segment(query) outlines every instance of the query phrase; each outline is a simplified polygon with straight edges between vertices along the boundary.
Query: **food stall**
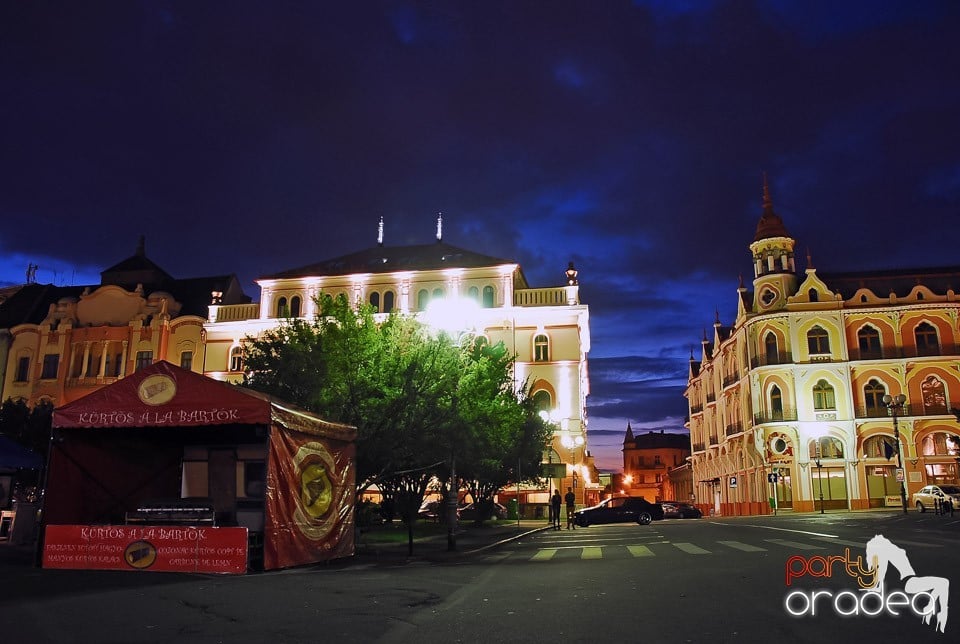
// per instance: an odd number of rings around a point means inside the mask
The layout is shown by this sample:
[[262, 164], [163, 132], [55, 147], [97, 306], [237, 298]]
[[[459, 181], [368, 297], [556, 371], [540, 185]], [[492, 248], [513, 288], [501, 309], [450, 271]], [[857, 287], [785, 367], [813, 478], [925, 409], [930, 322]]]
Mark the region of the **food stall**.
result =
[[327, 421], [263, 394], [211, 379], [161, 361], [55, 410], [42, 519], [42, 567], [197, 572], [239, 574], [249, 570], [282, 568], [349, 556], [354, 553], [355, 427]]

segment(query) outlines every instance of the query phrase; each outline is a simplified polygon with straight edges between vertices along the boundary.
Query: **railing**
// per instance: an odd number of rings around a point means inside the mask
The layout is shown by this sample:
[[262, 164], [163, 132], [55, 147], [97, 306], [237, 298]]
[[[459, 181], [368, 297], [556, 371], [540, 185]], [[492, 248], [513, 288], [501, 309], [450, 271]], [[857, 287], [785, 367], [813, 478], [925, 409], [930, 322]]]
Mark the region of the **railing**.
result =
[[575, 304], [579, 303], [577, 292], [577, 287], [557, 287], [515, 290], [513, 299], [515, 306], [554, 306], [567, 305], [571, 303]]
[[756, 425], [766, 423], [788, 421], [796, 421], [798, 418], [796, 409], [785, 409], [780, 410], [757, 412], [754, 415], [754, 424]]
[[215, 309], [215, 318], [211, 321], [216, 322], [228, 322], [255, 319], [259, 318], [260, 308], [259, 303], [250, 303], [246, 304], [224, 305], [217, 305]]
[[885, 407], [867, 407], [863, 405], [860, 405], [855, 408], [855, 414], [856, 418], [870, 418], [885, 417], [889, 415], [889, 410]]
[[733, 384], [737, 383], [740, 379], [740, 373], [735, 373], [725, 376], [723, 379], [723, 387], [725, 388]]
[[702, 403], [697, 405], [691, 405], [690, 409], [690, 413], [693, 414], [700, 413], [703, 411], [703, 407]]
[[707, 393], [706, 398], [706, 399], [708, 403], [713, 402], [715, 402], [716, 398], [716, 394], [714, 393]]
[[743, 432], [743, 425], [740, 421], [735, 423], [732, 423], [726, 426], [725, 433], [727, 437], [738, 434]]
[[790, 355], [786, 353], [779, 353], [775, 355], [769, 355], [765, 354], [751, 358], [751, 367], [754, 368], [771, 365], [779, 365], [788, 364], [792, 361]]
[[692, 451], [695, 452], [700, 452], [705, 450], [705, 446], [703, 442], [698, 442], [700, 443], [693, 443], [692, 446]]
[[710, 436], [709, 438], [709, 442], [711, 446], [718, 445], [719, 441], [717, 437], [715, 436]]
[[850, 360], [864, 360], [895, 359], [960, 355], [960, 345], [949, 343], [931, 347], [899, 347], [885, 346], [879, 349], [870, 349], [862, 350], [857, 347], [849, 349]]
[[900, 357], [896, 354], [900, 353], [897, 349], [888, 347], [879, 349], [868, 349], [862, 350], [858, 348], [853, 348], [849, 349], [850, 361], [879, 360], [886, 358], [891, 358]]

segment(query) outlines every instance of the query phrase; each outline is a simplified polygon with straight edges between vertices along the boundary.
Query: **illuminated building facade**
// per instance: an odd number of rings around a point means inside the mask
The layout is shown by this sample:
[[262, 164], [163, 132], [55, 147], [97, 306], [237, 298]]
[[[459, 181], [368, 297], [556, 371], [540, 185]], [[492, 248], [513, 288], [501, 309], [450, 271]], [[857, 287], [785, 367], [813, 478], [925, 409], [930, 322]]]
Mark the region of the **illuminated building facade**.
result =
[[645, 433], [634, 435], [629, 422], [623, 442], [623, 479], [619, 491], [631, 496], [640, 496], [651, 502], [657, 502], [665, 500], [680, 500], [670, 472], [687, 464], [687, 459], [690, 455], [690, 441], [688, 435], [649, 431]]
[[[768, 513], [774, 498], [778, 507], [802, 511], [901, 506], [900, 478], [908, 498], [927, 483], [957, 483], [960, 464], [960, 426], [954, 412], [960, 407], [960, 305], [955, 288], [960, 285], [960, 267], [827, 274], [817, 272], [809, 258], [802, 276], [795, 270], [794, 241], [774, 211], [768, 188], [764, 185], [763, 211], [750, 250], [754, 265], [753, 290], [740, 285], [736, 321], [728, 327], [715, 320], [712, 337], [704, 337], [699, 361], [691, 356], [687, 390], [694, 490], [701, 508], [728, 515]], [[906, 403], [896, 409], [897, 429], [887, 402], [902, 394]]]
[[58, 406], [73, 401], [158, 360], [165, 360], [200, 373], [204, 357], [203, 327], [211, 301], [230, 303], [250, 302], [234, 275], [185, 279], [175, 279], [146, 256], [142, 238], [135, 254], [102, 272], [100, 285], [61, 287], [30, 282], [15, 290], [0, 306], [0, 326], [5, 352], [2, 399], [24, 400], [30, 407], [43, 400]]
[[[320, 294], [345, 295], [350, 301], [370, 303], [381, 316], [397, 310], [427, 320], [439, 302], [453, 303], [458, 330], [484, 335], [492, 345], [501, 342], [516, 356], [514, 380], [518, 389], [529, 383], [542, 411], [557, 428], [544, 456], [544, 463], [565, 464], [561, 471], [555, 469], [551, 485], [577, 488], [578, 502], [583, 503], [598, 487], [596, 471], [587, 449], [586, 398], [589, 392], [587, 362], [590, 340], [588, 307], [580, 303], [577, 271], [570, 263], [561, 286], [531, 289], [518, 263], [479, 254], [442, 242], [439, 224], [436, 243], [394, 247], [382, 245], [382, 232], [377, 246], [257, 279], [261, 290], [259, 304], [212, 306], [206, 324], [206, 360], [203, 373], [217, 379], [239, 382], [243, 375], [244, 339], [257, 336], [287, 317], [312, 318], [316, 312], [316, 299]], [[521, 500], [525, 504], [547, 503], [547, 492], [528, 490]]]

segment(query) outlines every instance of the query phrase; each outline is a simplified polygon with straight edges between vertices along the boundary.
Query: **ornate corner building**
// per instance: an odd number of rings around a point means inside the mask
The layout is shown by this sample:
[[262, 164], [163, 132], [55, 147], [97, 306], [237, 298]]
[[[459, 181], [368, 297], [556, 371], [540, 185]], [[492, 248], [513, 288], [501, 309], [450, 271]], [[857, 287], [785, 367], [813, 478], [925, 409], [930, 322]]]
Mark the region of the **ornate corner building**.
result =
[[809, 258], [802, 276], [795, 269], [794, 242], [776, 213], [765, 181], [762, 212], [750, 250], [754, 267], [753, 291], [739, 285], [736, 321], [728, 327], [715, 320], [712, 338], [704, 337], [699, 361], [691, 355], [687, 388], [694, 491], [701, 509], [725, 515], [765, 514], [775, 507], [802, 512], [896, 506], [926, 484], [959, 483], [960, 453], [960, 330], [958, 326], [960, 267], [842, 273], [818, 273]]

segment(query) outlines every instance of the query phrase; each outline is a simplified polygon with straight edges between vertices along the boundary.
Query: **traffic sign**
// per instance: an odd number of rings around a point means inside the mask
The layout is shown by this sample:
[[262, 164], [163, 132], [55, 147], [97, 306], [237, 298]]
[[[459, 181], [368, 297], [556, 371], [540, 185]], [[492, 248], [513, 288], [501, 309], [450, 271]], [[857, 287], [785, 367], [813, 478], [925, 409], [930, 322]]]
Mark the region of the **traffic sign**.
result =
[[735, 476], [730, 476], [729, 479], [729, 485], [732, 489], [737, 487], [737, 477]]
[[904, 483], [904, 470], [901, 468], [897, 468], [896, 471], [896, 481], [900, 483]]
[[769, 473], [768, 476], [768, 482], [771, 483], [777, 483], [778, 479], [778, 474], [776, 473]]

